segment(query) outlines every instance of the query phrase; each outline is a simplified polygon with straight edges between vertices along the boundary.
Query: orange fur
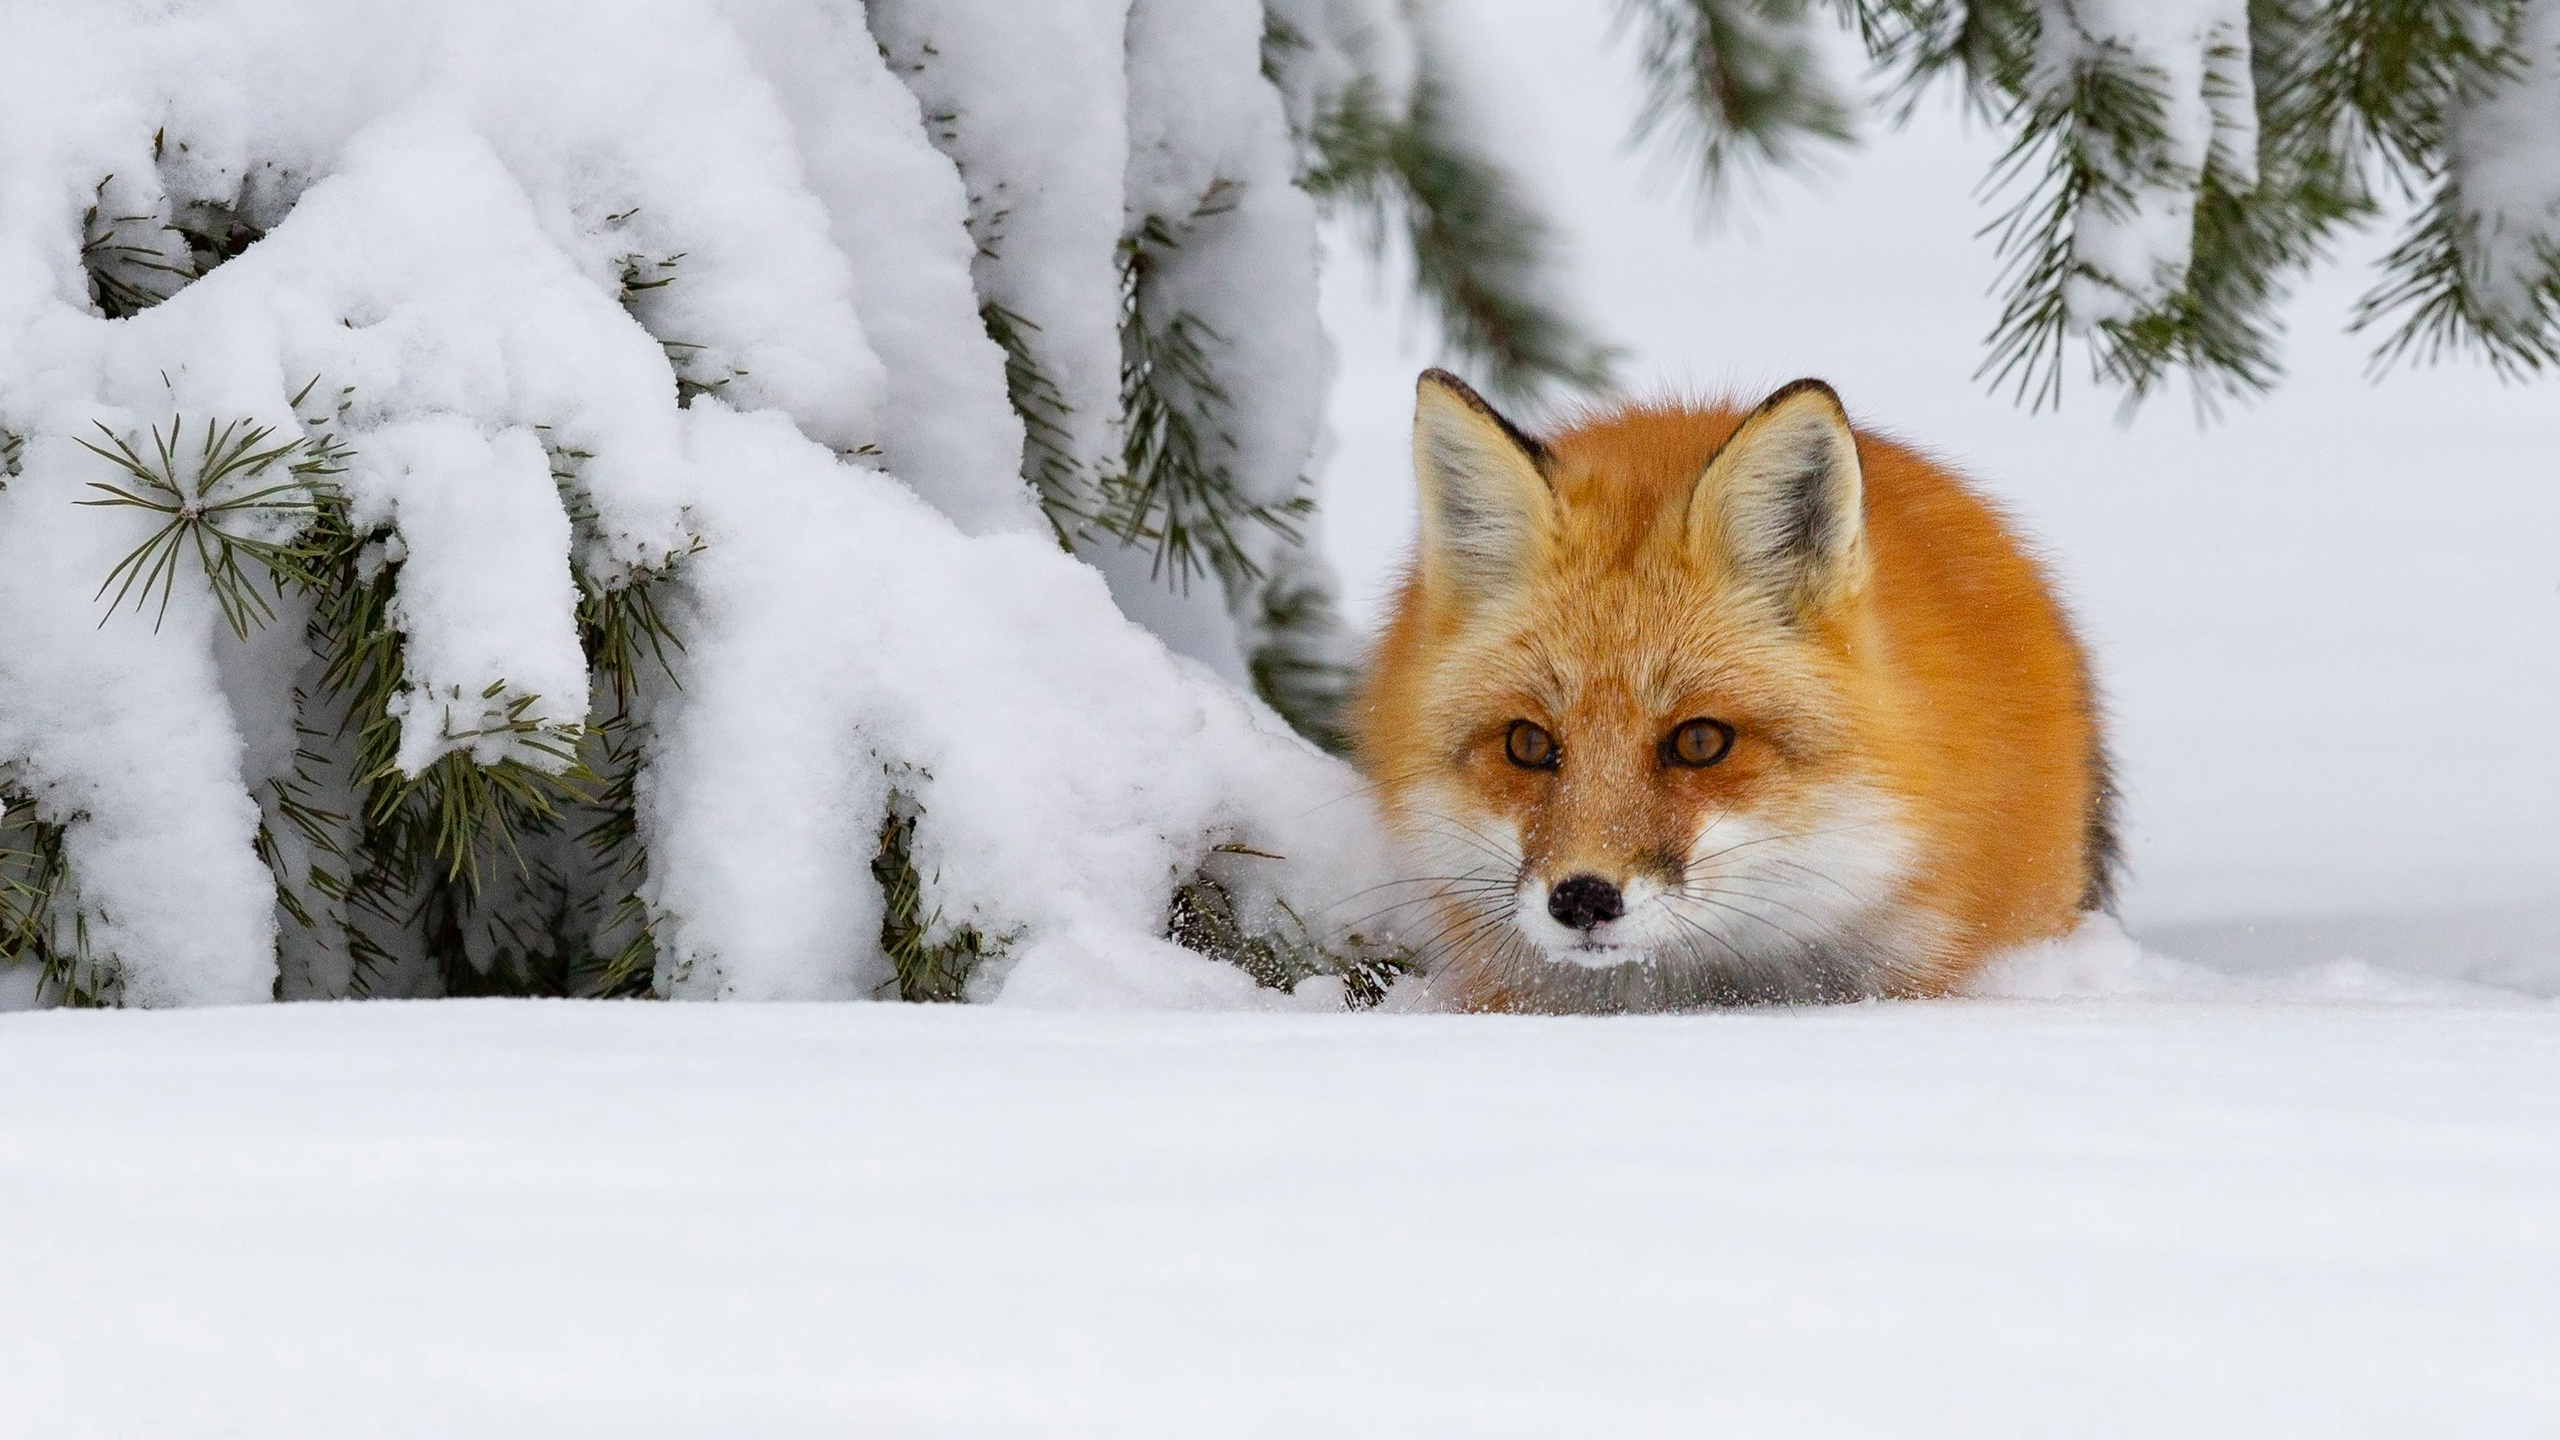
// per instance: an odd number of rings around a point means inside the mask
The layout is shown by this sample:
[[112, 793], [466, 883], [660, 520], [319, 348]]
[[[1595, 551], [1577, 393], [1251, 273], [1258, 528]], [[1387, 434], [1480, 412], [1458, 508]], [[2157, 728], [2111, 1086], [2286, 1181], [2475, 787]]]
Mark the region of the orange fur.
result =
[[[2101, 737], [2083, 657], [2041, 571], [1992, 508], [1943, 467], [1892, 441], [1848, 430], [1826, 388], [1802, 383], [1774, 396], [1739, 455], [1724, 455], [1747, 413], [1728, 406], [1635, 405], [1588, 418], [1540, 447], [1451, 379], [1425, 376], [1417, 463], [1425, 471], [1425, 534], [1354, 711], [1358, 754], [1393, 826], [1437, 873], [1435, 972], [1459, 1003], [1478, 1008], [1626, 1008], [1758, 999], [1945, 993], [2003, 948], [2069, 931], [2083, 906], [2102, 903], [2113, 858]], [[1626, 947], [1557, 950], [1532, 901], [1576, 874], [1663, 899]], [[1727, 758], [1696, 770], [1669, 761], [1663, 738], [1691, 716], [1723, 720], [1736, 734]], [[1824, 454], [1848, 466], [1853, 533], [1813, 525]], [[1505, 757], [1513, 720], [1551, 731], [1563, 752], [1554, 770], [1526, 769]]]

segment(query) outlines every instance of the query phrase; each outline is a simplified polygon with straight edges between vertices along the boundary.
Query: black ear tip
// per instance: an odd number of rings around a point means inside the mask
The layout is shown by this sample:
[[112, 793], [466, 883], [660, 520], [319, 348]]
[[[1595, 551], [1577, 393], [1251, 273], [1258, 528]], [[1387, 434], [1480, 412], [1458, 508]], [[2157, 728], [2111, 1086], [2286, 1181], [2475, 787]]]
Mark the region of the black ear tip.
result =
[[1810, 393], [1817, 394], [1827, 401], [1833, 409], [1845, 415], [1845, 407], [1835, 389], [1824, 380], [1814, 377], [1805, 377], [1790, 382], [1773, 391], [1757, 408], [1762, 412], [1771, 411], [1799, 396]]
[[1435, 388], [1450, 392], [1463, 399], [1479, 406], [1483, 403], [1472, 387], [1454, 373], [1442, 368], [1433, 367], [1423, 370], [1417, 379], [1417, 392]]

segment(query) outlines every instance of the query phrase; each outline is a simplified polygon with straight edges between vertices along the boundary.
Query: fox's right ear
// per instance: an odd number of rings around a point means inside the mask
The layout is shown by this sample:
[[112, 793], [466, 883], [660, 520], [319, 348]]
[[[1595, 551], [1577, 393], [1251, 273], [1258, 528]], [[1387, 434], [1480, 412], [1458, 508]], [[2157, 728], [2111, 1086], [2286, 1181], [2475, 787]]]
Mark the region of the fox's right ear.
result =
[[1856, 436], [1834, 390], [1819, 380], [1806, 379], [1781, 387], [1745, 418], [1706, 467], [1689, 499], [1689, 535], [1700, 554], [1718, 556], [1764, 591], [1799, 613], [1816, 612], [1858, 589], [1867, 573], [1863, 513], [1863, 474]]
[[1507, 420], [1456, 376], [1435, 368], [1424, 372], [1418, 381], [1414, 455], [1420, 502], [1420, 573], [1425, 596], [1433, 601], [1464, 606], [1505, 593], [1523, 579], [1554, 530], [1557, 506], [1544, 472], [1549, 457], [1545, 447]]

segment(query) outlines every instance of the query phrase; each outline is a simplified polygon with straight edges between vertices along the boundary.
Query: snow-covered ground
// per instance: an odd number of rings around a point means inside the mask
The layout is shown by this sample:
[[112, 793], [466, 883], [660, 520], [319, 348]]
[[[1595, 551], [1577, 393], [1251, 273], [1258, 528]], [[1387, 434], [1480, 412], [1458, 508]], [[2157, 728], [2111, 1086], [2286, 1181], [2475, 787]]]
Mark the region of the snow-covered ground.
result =
[[[2286, 388], [2200, 432], [2174, 399], [2118, 429], [2106, 396], [2078, 387], [2061, 415], [2030, 417], [1974, 385], [1993, 263], [1971, 192], [1995, 146], [1933, 110], [1807, 188], [1781, 184], [1750, 230], [1697, 234], [1679, 197], [1618, 155], [1629, 93], [1598, 5], [1476, 0], [1502, 119], [1576, 245], [1582, 284], [1635, 382], [1757, 389], [1808, 372], [1832, 378], [1858, 416], [1951, 456], [2004, 498], [2048, 547], [2094, 643], [2119, 722], [2146, 954], [2103, 934], [2015, 963], [1967, 1000], [1647, 1019], [1540, 1020], [1394, 1014], [1038, 1014], [1014, 1008], [443, 1003], [0, 1017], [0, 1437], [966, 1435], [2525, 1436], [2560, 1428], [2560, 688], [2560, 400], [2462, 366], [2367, 384], [2339, 325], [2379, 244], [2353, 247], [2302, 296]], [[1405, 435], [1418, 350], [1355, 267], [1335, 267], [1325, 303], [1341, 347], [1327, 526], [1363, 614], [1410, 531]]]
[[0, 1018], [0, 1433], [13, 1437], [988, 1436], [2526, 1436], [2560, 1431], [2560, 1015], [2462, 997], [2356, 999], [2348, 982], [2248, 1004], [2004, 999], [1603, 1021], [1431, 1016], [1049, 1015], [1002, 1008], [430, 1002]]

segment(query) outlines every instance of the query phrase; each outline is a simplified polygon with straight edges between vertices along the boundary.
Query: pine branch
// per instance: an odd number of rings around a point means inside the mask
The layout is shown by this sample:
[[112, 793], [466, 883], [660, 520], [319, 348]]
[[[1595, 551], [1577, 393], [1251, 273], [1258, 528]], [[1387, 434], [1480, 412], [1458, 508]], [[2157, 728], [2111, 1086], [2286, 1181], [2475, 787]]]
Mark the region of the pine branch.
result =
[[1354, 218], [1372, 258], [1384, 258], [1392, 234], [1410, 249], [1416, 292], [1453, 355], [1485, 378], [1486, 388], [1507, 401], [1532, 402], [1556, 387], [1598, 390], [1610, 385], [1618, 352], [1596, 342], [1549, 293], [1559, 264], [1555, 234], [1500, 165], [1474, 147], [1441, 68], [1426, 55], [1405, 115], [1390, 115], [1373, 81], [1351, 85], [1335, 112], [1320, 119], [1315, 142], [1322, 162], [1306, 176], [1306, 186], [1328, 212]]
[[2282, 304], [2299, 275], [2325, 256], [2335, 233], [2374, 214], [2376, 208], [2333, 79], [2336, 42], [2315, 0], [2262, 0], [2253, 15], [2250, 50], [2259, 129], [2255, 183], [2242, 187], [2211, 163], [2197, 182], [2191, 260], [2180, 287], [2128, 320], [2098, 325], [2089, 336], [2095, 374], [2124, 387], [2130, 404], [2138, 404], [2176, 375], [2190, 379], [2199, 407], [2210, 414], [2223, 398], [2265, 393], [2281, 379]]
[[915, 829], [922, 810], [911, 794], [893, 790], [880, 834], [878, 850], [870, 868], [885, 900], [879, 940], [892, 964], [898, 998], [915, 1004], [962, 1001], [970, 977], [984, 961], [1001, 952], [1005, 942], [989, 938], [973, 926], [947, 926], [938, 908], [929, 914], [924, 911], [924, 881], [913, 860]]
[[[2166, 102], [2153, 75], [2117, 49], [2099, 46], [2083, 57], [2061, 84], [2019, 98], [2020, 131], [1995, 168], [1992, 189], [2020, 191], [2020, 199], [1986, 230], [1996, 232], [2002, 265], [1998, 284], [2008, 294], [1976, 378], [1987, 378], [1992, 389], [2011, 387], [2015, 398], [2035, 410], [2060, 400], [2065, 338], [2074, 321], [2071, 293], [2075, 282], [2099, 293], [2112, 292], [2131, 310], [2141, 304], [2120, 278], [2097, 270], [2076, 257], [2073, 225], [2093, 212], [2122, 217], [2135, 205], [2135, 185], [2159, 179], [2153, 160], [2167, 143]], [[2102, 372], [2108, 346], [2122, 344], [2129, 322], [2110, 318], [2091, 326]]]
[[86, 910], [77, 902], [65, 853], [65, 826], [42, 818], [31, 798], [0, 789], [0, 968], [25, 963], [39, 966], [39, 994], [53, 1003], [73, 1007], [111, 1006], [121, 1002], [121, 975], [110, 959], [93, 951]]
[[[1360, 1010], [1378, 1005], [1396, 978], [1419, 972], [1419, 961], [1412, 951], [1377, 937], [1347, 932], [1321, 935], [1284, 902], [1276, 902], [1277, 916], [1269, 923], [1256, 923], [1244, 916], [1229, 886], [1204, 867], [1174, 889], [1164, 932], [1175, 944], [1240, 968], [1261, 986], [1287, 993], [1311, 977], [1328, 976], [1341, 980], [1347, 1007]], [[1215, 846], [1211, 858], [1280, 859], [1237, 843]]]
[[[422, 935], [447, 984], [470, 985], [459, 922], [503, 873], [530, 884], [539, 873], [524, 851], [527, 839], [555, 833], [597, 778], [584, 765], [582, 729], [547, 725], [530, 717], [534, 696], [507, 696], [503, 683], [491, 684], [480, 698], [495, 712], [475, 730], [450, 736], [458, 740], [505, 733], [558, 768], [541, 768], [512, 756], [483, 765], [461, 750], [448, 752], [413, 776], [398, 764], [400, 723], [391, 708], [407, 683], [403, 641], [392, 617], [401, 562], [391, 556], [389, 528], [358, 529], [343, 495], [324, 484], [318, 491], [311, 523], [295, 547], [268, 558], [276, 581], [309, 597], [312, 608], [305, 634], [321, 662], [319, 694], [306, 700], [336, 717], [335, 739], [353, 741], [347, 779], [356, 799], [352, 845], [328, 847], [344, 873], [313, 878], [344, 908], [343, 925], [352, 959], [380, 963], [392, 952], [365, 927]], [[323, 431], [313, 447], [334, 456], [346, 452]]]
[[[99, 424], [106, 447], [82, 439], [81, 446], [116, 465], [133, 483], [88, 482], [106, 498], [76, 502], [85, 506], [137, 508], [167, 517], [165, 523], [110, 570], [96, 597], [115, 589], [107, 619], [131, 597], [138, 611], [159, 594], [154, 629], [166, 620], [184, 554], [193, 551], [224, 618], [239, 639], [274, 619], [274, 609], [250, 575], [248, 564], [260, 565], [273, 585], [303, 559], [296, 537], [315, 512], [315, 485], [336, 472], [337, 455], [313, 450], [302, 436], [270, 445], [271, 428], [232, 421], [217, 427], [207, 419], [202, 444], [191, 457], [185, 448], [185, 418], [178, 416], [165, 437], [153, 426], [149, 454]], [[291, 477], [251, 489], [239, 485], [274, 473]]]
[[1261, 640], [1249, 660], [1256, 693], [1303, 736], [1332, 754], [1347, 754], [1351, 741], [1342, 719], [1355, 685], [1355, 669], [1340, 658], [1341, 638], [1346, 631], [1329, 589], [1284, 573], [1273, 577], [1262, 589], [1258, 630]]
[[2480, 354], [2504, 375], [2527, 374], [2552, 363], [2560, 333], [2553, 297], [2560, 271], [2493, 300], [2476, 229], [2454, 189], [2444, 148], [2449, 114], [2513, 72], [2522, 0], [2259, 0], [2250, 7], [2250, 70], [2259, 128], [2254, 185], [2210, 165], [2186, 183], [2195, 194], [2192, 256], [2183, 279], [2162, 294], [2136, 293], [2075, 259], [2071, 234], [2082, 215], [2131, 203], [2126, 181], [2159, 146], [2156, 77], [2101, 53], [2086, 56], [2065, 85], [2039, 84], [2035, 66], [2041, 18], [2071, 13], [2008, 0], [1840, 0], [1907, 117], [1922, 88], [1940, 76], [1960, 76], [1974, 110], [2015, 131], [1991, 185], [2018, 198], [1988, 230], [1999, 238], [2003, 305], [1980, 375], [2034, 408], [2058, 402], [2075, 285], [2118, 297], [2084, 328], [2092, 372], [2138, 403], [2176, 374], [2191, 379], [2201, 406], [2266, 390], [2280, 378], [2281, 306], [2300, 273], [2323, 258], [2337, 233], [2378, 213], [2370, 178], [2378, 172], [2430, 198], [2384, 266], [2384, 282], [2358, 306], [2356, 331], [2400, 322], [2377, 352], [2376, 367], [2458, 351]]
[[1024, 425], [1023, 474], [1033, 485], [1061, 549], [1072, 550], [1072, 543], [1097, 517], [1096, 483], [1070, 451], [1072, 408], [1053, 379], [1039, 365], [1027, 335], [1040, 329], [1030, 320], [989, 299], [980, 307], [981, 324], [1003, 354], [1008, 401]]
[[[2373, 353], [2372, 368], [2378, 374], [2404, 360], [2430, 363], [2450, 353], [2476, 352], [2504, 379], [2521, 379], [2560, 364], [2560, 233], [2549, 220], [2517, 237], [2500, 232], [2527, 217], [2498, 214], [2494, 197], [2467, 195], [2460, 156], [2450, 146], [2463, 112], [2481, 107], [2465, 127], [2472, 132], [2501, 123], [2495, 108], [2516, 85], [2560, 85], [2560, 54], [2526, 55], [2521, 44], [2525, 12], [2520, 0], [2446, 15], [2433, 5], [2394, 6], [2422, 12], [2415, 46], [2368, 46], [2368, 67], [2386, 78], [2341, 85], [2361, 105], [2398, 104], [2365, 112], [2403, 185], [2426, 188], [2425, 204], [2382, 264], [2383, 278], [2358, 304], [2350, 329], [2360, 333], [2379, 328], [2396, 313], [2402, 320]], [[2405, 91], [2367, 96], [2396, 80]]]
[[2447, 112], [2458, 96], [2491, 78], [2513, 73], [2518, 60], [2513, 47], [2526, 0], [2329, 0], [2317, 6], [2298, 2], [2294, 8], [2321, 36], [2323, 54], [2308, 79], [2314, 109], [2353, 129], [2345, 142], [2357, 150], [2373, 147], [2405, 186], [2437, 173]]
[[[108, 189], [116, 177], [111, 173], [99, 181], [83, 217], [82, 264], [89, 278], [92, 304], [108, 319], [125, 318], [156, 306], [262, 238], [264, 232], [229, 206], [199, 201], [179, 215], [106, 213]], [[155, 160], [162, 145], [155, 136]]]
[[571, 994], [618, 997], [650, 995], [657, 958], [656, 917], [638, 891], [647, 866], [638, 820], [638, 779], [646, 752], [647, 728], [632, 719], [617, 699], [617, 713], [591, 724], [587, 733], [596, 750], [587, 767], [603, 779], [589, 807], [593, 820], [578, 838], [595, 864], [610, 876], [621, 895], [602, 931], [617, 940], [595, 947], [602, 963], [591, 984], [571, 983]]
[[1214, 181], [1189, 215], [1176, 222], [1152, 216], [1121, 247], [1121, 391], [1124, 431], [1123, 470], [1105, 484], [1104, 527], [1126, 543], [1153, 546], [1153, 575], [1186, 592], [1193, 579], [1213, 574], [1234, 594], [1264, 575], [1246, 545], [1246, 528], [1258, 525], [1293, 543], [1300, 538], [1296, 522], [1310, 507], [1303, 495], [1277, 505], [1252, 499], [1239, 490], [1232, 461], [1239, 448], [1226, 420], [1236, 403], [1220, 379], [1216, 355], [1231, 342], [1187, 310], [1167, 309], [1155, 298], [1156, 278], [1193, 232], [1230, 214], [1236, 202], [1233, 183]]
[[1853, 105], [1823, 68], [1814, 30], [1819, 18], [1808, 0], [1617, 0], [1617, 25], [1621, 32], [1633, 32], [1645, 87], [1633, 133], [1639, 142], [1658, 142], [1683, 159], [1708, 204], [1722, 199], [1737, 181], [1755, 172], [1801, 167], [1824, 144], [1846, 145], [1854, 140]]
[[2497, 292], [2476, 258], [2482, 253], [2478, 218], [2464, 207], [2457, 185], [2449, 180], [2439, 185], [2408, 232], [2383, 261], [2384, 281], [2359, 301], [2350, 328], [2358, 332], [2379, 328], [2396, 312], [2404, 318], [2376, 350], [2371, 366], [2378, 374], [2401, 362], [2432, 363], [2451, 353], [2477, 352], [2504, 379], [2523, 379], [2560, 365], [2560, 244], [2541, 242], [2534, 247], [2542, 278], [2526, 287], [2520, 303]]

